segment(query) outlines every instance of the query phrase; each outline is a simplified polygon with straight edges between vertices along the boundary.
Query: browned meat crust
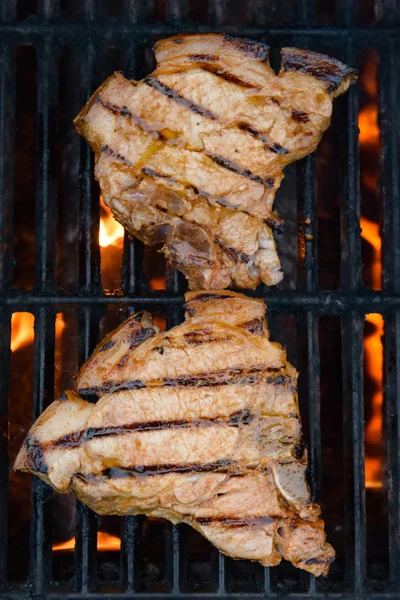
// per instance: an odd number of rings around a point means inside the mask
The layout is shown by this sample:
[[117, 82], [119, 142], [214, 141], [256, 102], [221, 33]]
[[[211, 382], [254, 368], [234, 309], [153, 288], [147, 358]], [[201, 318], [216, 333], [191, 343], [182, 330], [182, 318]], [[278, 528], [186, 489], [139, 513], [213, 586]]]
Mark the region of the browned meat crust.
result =
[[112, 75], [94, 94], [75, 120], [75, 127], [87, 140], [96, 154], [96, 176], [99, 181], [104, 199], [120, 222], [134, 235], [147, 244], [164, 243], [163, 251], [173, 265], [184, 273], [193, 289], [225, 288], [232, 284], [245, 288], [255, 288], [261, 281], [269, 285], [277, 284], [283, 277], [270, 225], [277, 222], [272, 210], [274, 197], [283, 177], [283, 167], [315, 150], [330, 121], [333, 97], [344, 92], [355, 78], [354, 69], [326, 56], [294, 48], [282, 49], [282, 71], [276, 76], [268, 63], [269, 49], [264, 44], [220, 34], [178, 36], [157, 42], [155, 49], [157, 69], [139, 83], [126, 80], [120, 72]]
[[145, 514], [189, 523], [227, 555], [259, 561], [266, 566], [278, 564], [284, 558], [316, 575], [326, 574], [334, 556], [334, 549], [325, 541], [324, 524], [319, 518], [319, 506], [312, 503], [305, 475], [307, 456], [302, 440], [297, 397], [297, 372], [287, 361], [284, 349], [278, 344], [269, 341], [263, 301], [220, 290], [186, 294], [186, 319], [183, 325], [159, 334], [147, 312], [134, 315], [103, 340], [79, 373], [78, 386], [81, 393], [96, 392], [102, 397], [95, 405], [69, 390], [50, 405], [32, 426], [13, 468], [35, 473], [61, 493], [71, 492], [99, 514]]

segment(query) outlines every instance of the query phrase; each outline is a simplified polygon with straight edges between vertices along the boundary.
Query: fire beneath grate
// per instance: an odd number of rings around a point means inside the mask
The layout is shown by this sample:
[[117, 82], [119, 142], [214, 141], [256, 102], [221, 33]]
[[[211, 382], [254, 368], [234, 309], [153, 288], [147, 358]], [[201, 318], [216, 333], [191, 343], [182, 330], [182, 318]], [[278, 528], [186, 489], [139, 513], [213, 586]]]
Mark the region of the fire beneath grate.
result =
[[[319, 2], [198, 0], [143, 3], [134, 1], [4, 1], [0, 13], [0, 329], [0, 362], [2, 369], [0, 413], [0, 598], [87, 598], [94, 594], [168, 598], [242, 595], [247, 598], [349, 598], [400, 599], [399, 387], [400, 375], [400, 235], [398, 83], [400, 16], [394, 2], [335, 2]], [[181, 323], [184, 281], [170, 269], [156, 249], [147, 249], [124, 233], [100, 199], [90, 152], [72, 129], [72, 120], [92, 91], [115, 69], [137, 79], [152, 71], [151, 47], [157, 39], [181, 30], [192, 32], [210, 30], [257, 38], [277, 48], [288, 44], [325, 52], [360, 68], [360, 85], [336, 103], [333, 120], [315, 156], [289, 167], [275, 206], [287, 223], [287, 232], [276, 237], [286, 276], [277, 289], [260, 288], [256, 293], [267, 301], [272, 337], [287, 346], [289, 360], [300, 370], [300, 404], [310, 456], [309, 478], [314, 496], [320, 501], [329, 539], [338, 554], [327, 579], [318, 581], [286, 564], [270, 570], [249, 562], [227, 559], [192, 529], [145, 517], [97, 517], [69, 496], [53, 495], [49, 488], [35, 478], [8, 470], [32, 421], [65, 388], [75, 388], [75, 374], [100, 339], [134, 310], [151, 310], [160, 329]]]

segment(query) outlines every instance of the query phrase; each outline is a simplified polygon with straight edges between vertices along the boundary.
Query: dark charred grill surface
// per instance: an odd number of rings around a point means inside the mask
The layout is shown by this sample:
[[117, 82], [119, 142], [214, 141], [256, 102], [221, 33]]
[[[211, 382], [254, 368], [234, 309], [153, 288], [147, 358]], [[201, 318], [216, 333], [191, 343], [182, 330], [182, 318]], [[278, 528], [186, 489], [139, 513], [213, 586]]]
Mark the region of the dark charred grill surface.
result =
[[[400, 265], [399, 122], [400, 12], [396, 2], [325, 2], [277, 0], [210, 0], [206, 3], [195, 0], [97, 2], [2, 0], [0, 10], [0, 436], [0, 597], [8, 599], [116, 598], [201, 599], [242, 597], [248, 599], [400, 600], [400, 406]], [[266, 297], [274, 338], [287, 345], [290, 359], [300, 371], [301, 408], [309, 451], [311, 485], [315, 498], [321, 501], [327, 532], [339, 555], [326, 580], [318, 581], [285, 565], [269, 570], [248, 562], [234, 562], [220, 555], [195, 532], [189, 533], [186, 527], [131, 517], [105, 523], [80, 504], [53, 513], [50, 488], [36, 478], [26, 488], [16, 487], [8, 470], [18, 444], [8, 432], [20, 427], [24, 433], [54, 397], [54, 329], [56, 312], [70, 313], [78, 324], [77, 351], [79, 364], [84, 363], [106, 331], [99, 332], [99, 319], [110, 314], [120, 322], [137, 310], [148, 310], [166, 318], [168, 328], [182, 322], [184, 282], [169, 269], [165, 291], [150, 290], [143, 265], [150, 263], [140, 243], [125, 238], [121, 287], [108, 293], [101, 288], [98, 189], [93, 177], [93, 160], [89, 149], [72, 130], [72, 119], [104, 78], [117, 69], [136, 81], [153, 71], [150, 49], [157, 40], [178, 33], [210, 32], [259, 40], [259, 57], [266, 56], [266, 47], [293, 46], [327, 54], [359, 68], [364, 49], [375, 48], [379, 61], [380, 185], [383, 250], [383, 287], [378, 292], [365, 287], [362, 280], [357, 120], [360, 93], [356, 86], [338, 102], [337, 115], [316, 157], [308, 157], [287, 174], [289, 206], [277, 197], [280, 213], [290, 225], [280, 239], [294, 243], [296, 250], [284, 263], [285, 280], [278, 290], [258, 289], [256, 295]], [[374, 512], [384, 515], [376, 528], [388, 532], [383, 542], [368, 533], [364, 479], [364, 415], [362, 350], [364, 316], [372, 312], [384, 315], [384, 482]], [[35, 317], [34, 365], [27, 382], [23, 367], [11, 380], [11, 314], [18, 311], [32, 312]], [[336, 220], [328, 221], [320, 211], [325, 200], [315, 191], [314, 179], [323, 187], [326, 163], [337, 164], [335, 183]], [[75, 552], [51, 552], [52, 539], [62, 518], [71, 522], [76, 541]], [[327, 286], [321, 256], [327, 230], [336, 234], [334, 283]], [[121, 552], [96, 552], [96, 529], [122, 536]], [[211, 55], [192, 55], [191, 60], [205, 70], [213, 68]], [[32, 440], [28, 455], [41, 471], [41, 450]], [[193, 469], [193, 465], [157, 465], [160, 471]], [[108, 470], [103, 477], [132, 477], [135, 473]], [[292, 120], [306, 124], [309, 115], [293, 110]], [[302, 68], [298, 55], [286, 57], [288, 67]], [[335, 87], [335, 72], [322, 72], [329, 85]], [[291, 385], [276, 372], [270, 383]], [[24, 393], [12, 391], [12, 381], [26, 387]], [[16, 413], [26, 419], [12, 428]], [[21, 521], [24, 538], [15, 528], [15, 521]], [[297, 257], [297, 234], [304, 250]], [[35, 285], [20, 285], [22, 276]], [[257, 322], [246, 324], [256, 334]], [[340, 347], [339, 357], [332, 352], [335, 345]], [[291, 210], [296, 224], [290, 228]], [[20, 240], [21, 222], [26, 236]], [[68, 240], [60, 250], [62, 236]]]

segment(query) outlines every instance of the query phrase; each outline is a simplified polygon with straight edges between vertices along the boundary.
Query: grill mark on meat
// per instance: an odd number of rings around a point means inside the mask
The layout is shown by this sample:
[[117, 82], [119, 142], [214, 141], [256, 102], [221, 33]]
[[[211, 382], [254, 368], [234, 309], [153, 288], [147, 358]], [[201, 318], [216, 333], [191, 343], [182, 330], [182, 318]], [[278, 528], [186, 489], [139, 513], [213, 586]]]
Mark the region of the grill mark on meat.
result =
[[273, 177], [268, 177], [264, 179], [264, 182], [267, 188], [268, 187], [269, 189], [273, 189], [275, 181], [275, 178]]
[[101, 386], [96, 386], [85, 388], [80, 388], [79, 391], [80, 394], [95, 394], [99, 392], [106, 392], [104, 393], [112, 392], [123, 389], [126, 390], [131, 390], [143, 388], [150, 387], [140, 380], [132, 380], [130, 381], [126, 381], [122, 383], [116, 383], [107, 381]]
[[302, 440], [296, 444], [293, 449], [293, 453], [295, 458], [297, 459], [301, 459], [304, 455], [305, 449], [305, 445], [303, 440]]
[[225, 34], [223, 39], [230, 45], [241, 52], [242, 52], [260, 60], [265, 63], [268, 58], [270, 50], [269, 46], [260, 42], [256, 42], [250, 39], [246, 38], [240, 38]]
[[336, 557], [332, 556], [328, 558], [327, 559], [314, 557], [310, 558], [305, 561], [301, 561], [303, 562], [307, 565], [320, 564], [332, 564], [335, 560], [335, 558]]
[[231, 376], [227, 372], [228, 378], [226, 379], [220, 378], [217, 376], [216, 378], [212, 378], [211, 374], [206, 374], [202, 376], [184, 376], [180, 378], [172, 379], [166, 379], [161, 383], [165, 387], [213, 387], [221, 385], [229, 385], [237, 383], [247, 384], [251, 384], [259, 381], [259, 377], [256, 375], [235, 375]]
[[105, 344], [104, 345], [100, 350], [100, 352], [103, 352], [113, 347], [116, 343], [115, 341], [110, 341]]
[[[251, 384], [262, 382], [266, 372], [279, 372], [282, 368], [273, 368], [265, 369], [261, 366], [255, 366], [244, 369], [239, 368], [216, 372], [197, 374], [199, 375], [186, 375], [179, 378], [167, 378], [163, 380], [146, 383], [142, 381], [138, 380], [119, 382], [106, 382], [101, 386], [86, 388], [82, 388], [78, 391], [83, 394], [94, 394], [100, 392], [110, 393], [119, 390], [129, 390], [142, 388], [165, 387], [212, 387], [225, 385], [242, 384]], [[295, 380], [289, 376], [279, 376], [275, 377], [266, 377], [266, 383], [276, 385], [284, 385], [295, 384]], [[291, 391], [297, 391], [294, 386]]]
[[123, 478], [136, 477], [141, 475], [152, 476], [174, 473], [188, 473], [211, 472], [228, 473], [233, 468], [237, 467], [237, 463], [228, 459], [223, 459], [210, 463], [159, 464], [155, 465], [138, 465], [122, 469], [116, 468], [109, 468], [96, 475], [85, 475], [78, 473], [75, 475], [87, 482], [96, 482], [99, 477], [114, 478]]
[[307, 113], [293, 109], [291, 115], [294, 120], [299, 122], [304, 123], [309, 122], [309, 118], [307, 114]]
[[244, 122], [239, 122], [238, 126], [240, 130], [245, 131], [257, 139], [261, 140], [265, 144], [265, 148], [266, 148], [273, 152], [277, 154], [288, 154], [289, 150], [283, 147], [277, 143], [270, 144], [267, 134], [266, 134], [255, 129], [248, 124]]
[[227, 81], [235, 84], [241, 87], [247, 88], [247, 89], [256, 87], [256, 86], [239, 78], [239, 77], [224, 69], [222, 69], [218, 66], [209, 64], [201, 64], [201, 69], [212, 73], [218, 77]]
[[129, 359], [129, 354], [127, 354], [122, 357], [117, 366], [120, 368], [121, 368], [126, 364]]
[[215, 55], [205, 54], [192, 54], [194, 55], [189, 55], [189, 59], [192, 61], [197, 62], [214, 62], [219, 60], [219, 57]]
[[269, 146], [270, 150], [273, 152], [277, 154], [288, 154], [289, 152], [289, 150], [283, 147], [280, 144], [276, 143], [275, 143], [271, 146]]
[[95, 438], [117, 435], [133, 432], [166, 430], [171, 429], [180, 429], [210, 427], [214, 426], [223, 425], [234, 427], [250, 424], [255, 417], [248, 408], [234, 413], [227, 418], [219, 417], [211, 417], [206, 419], [138, 422], [116, 426], [93, 428], [67, 434], [58, 439], [42, 444], [41, 447], [47, 450], [61, 447], [65, 449], [75, 448]]
[[105, 108], [116, 114], [124, 117], [129, 118], [145, 132], [150, 135], [154, 138], [165, 139], [161, 133], [154, 130], [151, 125], [147, 123], [144, 119], [133, 113], [125, 106], [121, 107], [107, 101], [103, 100], [98, 96], [95, 102], [101, 104]]
[[149, 338], [155, 336], [155, 330], [152, 328], [141, 328], [143, 329], [138, 329], [130, 333], [128, 337], [128, 341], [130, 344], [130, 349], [133, 350], [144, 341]]
[[104, 145], [101, 149], [101, 153], [106, 154], [104, 155], [110, 156], [119, 160], [123, 162], [127, 165], [131, 167], [133, 166], [133, 163], [120, 154], [111, 149], [108, 145]]
[[237, 124], [239, 128], [240, 129], [247, 132], [254, 137], [261, 140], [262, 141], [266, 144], [268, 144], [268, 137], [266, 134], [259, 131], [255, 129], [246, 123], [245, 122], [241, 122]]
[[116, 114], [120, 114], [121, 116], [130, 117], [134, 119], [134, 120], [139, 119], [125, 106], [120, 107], [110, 102], [104, 100], [103, 101], [99, 95], [96, 100], [97, 101], [95, 102], [100, 104], [105, 108]]
[[293, 382], [293, 378], [288, 376], [279, 376], [275, 378], [267, 377], [266, 382], [275, 385], [282, 385], [289, 384]]
[[224, 295], [208, 293], [204, 293], [202, 294], [198, 294], [195, 299], [196, 303], [198, 301], [202, 302], [206, 301], [221, 300], [228, 300], [232, 298], [228, 295]]
[[200, 331], [196, 331], [185, 333], [184, 336], [186, 343], [193, 345], [197, 345], [201, 344], [217, 342], [222, 341], [229, 341], [233, 338], [227, 335], [222, 337], [206, 337], [211, 335], [213, 330], [202, 330]]
[[264, 185], [265, 181], [262, 180], [261, 177], [253, 173], [248, 169], [244, 168], [230, 160], [220, 155], [209, 153], [206, 152], [206, 155], [210, 157], [215, 163], [224, 168], [242, 176], [258, 183]]
[[242, 327], [246, 330], [253, 334], [262, 335], [263, 333], [263, 324], [261, 320], [259, 319], [254, 319], [247, 322], [243, 323]]
[[226, 253], [236, 262], [245, 262], [245, 263], [249, 262], [250, 258], [246, 253], [242, 252], [238, 252], [235, 248], [229, 247], [224, 246], [224, 245], [218, 238], [214, 238], [214, 242]]
[[269, 524], [273, 523], [276, 519], [272, 517], [268, 516], [258, 517], [251, 517], [242, 519], [238, 518], [230, 518], [222, 516], [216, 517], [200, 517], [195, 519], [196, 522], [202, 525], [206, 525], [219, 524], [226, 526], [238, 527], [251, 526], [255, 526]]
[[199, 105], [194, 103], [190, 100], [184, 97], [177, 92], [172, 88], [164, 84], [156, 78], [151, 76], [149, 76], [144, 79], [145, 83], [160, 93], [170, 98], [175, 102], [184, 106], [188, 108], [193, 112], [197, 114], [201, 115], [212, 120], [217, 120], [217, 116], [213, 113], [207, 109]]
[[150, 177], [156, 178], [160, 178], [168, 181], [172, 183], [176, 183], [178, 181], [172, 176], [166, 175], [160, 172], [159, 172], [147, 167], [146, 167], [142, 169], [142, 170], [144, 174]]
[[272, 216], [266, 219], [265, 220], [265, 221], [272, 229], [278, 233], [282, 234], [285, 233], [286, 229], [286, 223], [283, 218], [282, 218], [278, 216]]
[[35, 437], [30, 434], [28, 434], [25, 441], [26, 455], [26, 461], [29, 468], [33, 471], [45, 474], [48, 470], [47, 466], [45, 462], [44, 453], [42, 445]]

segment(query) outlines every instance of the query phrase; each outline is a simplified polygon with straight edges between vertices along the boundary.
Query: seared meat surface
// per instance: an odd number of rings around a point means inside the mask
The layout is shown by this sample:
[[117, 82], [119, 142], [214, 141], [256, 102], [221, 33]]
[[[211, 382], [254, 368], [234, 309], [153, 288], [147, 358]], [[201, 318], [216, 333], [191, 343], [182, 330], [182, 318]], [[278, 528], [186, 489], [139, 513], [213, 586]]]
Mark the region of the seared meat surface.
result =
[[268, 285], [276, 285], [283, 278], [270, 225], [280, 223], [273, 211], [273, 200], [283, 177], [282, 169], [288, 164], [314, 151], [330, 121], [333, 98], [344, 92], [355, 77], [354, 71], [345, 65], [326, 56], [294, 48], [282, 48], [282, 69], [277, 76], [268, 63], [269, 48], [263, 44], [219, 34], [177, 36], [158, 42], [155, 48], [157, 69], [141, 82], [128, 81], [121, 73], [115, 73], [97, 90], [75, 120], [75, 127], [87, 140], [96, 154], [95, 174], [100, 183], [104, 200], [127, 230], [147, 244], [164, 243], [163, 250], [170, 262], [184, 273], [192, 289], [225, 288], [232, 284], [244, 288], [255, 288], [261, 281]]
[[77, 377], [80, 394], [97, 393], [100, 399], [93, 405], [74, 392], [68, 391], [49, 406], [32, 427], [16, 460], [14, 468], [35, 473], [61, 493], [71, 492], [99, 514], [144, 514], [190, 524], [227, 555], [259, 561], [266, 566], [277, 565], [283, 558], [316, 575], [326, 574], [335, 555], [332, 547], [327, 543], [318, 505], [312, 503], [306, 479], [307, 453], [303, 446], [297, 398], [297, 374], [280, 345], [269, 340], [264, 303], [232, 292], [217, 291], [187, 293], [185, 323], [160, 334], [147, 313], [133, 315], [100, 343]]

